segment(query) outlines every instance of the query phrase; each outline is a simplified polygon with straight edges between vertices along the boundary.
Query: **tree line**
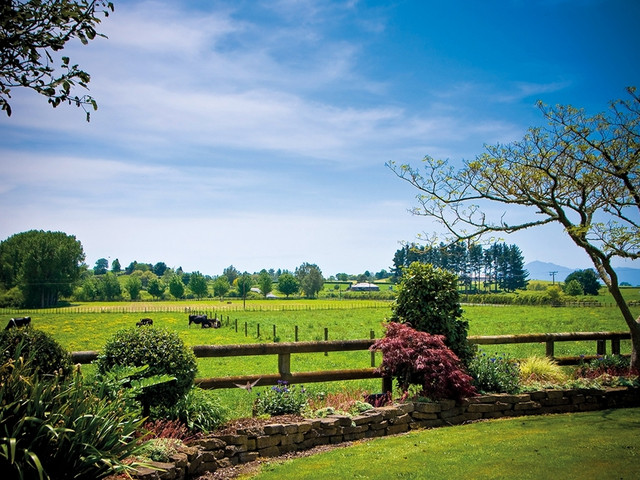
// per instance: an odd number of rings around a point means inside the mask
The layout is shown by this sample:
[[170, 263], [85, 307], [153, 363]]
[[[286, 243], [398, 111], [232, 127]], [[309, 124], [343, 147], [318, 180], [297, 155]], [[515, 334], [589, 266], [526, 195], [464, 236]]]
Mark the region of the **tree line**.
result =
[[449, 271], [457, 275], [466, 293], [486, 292], [502, 290], [508, 292], [526, 288], [528, 273], [524, 266], [524, 258], [521, 251], [517, 245], [507, 245], [503, 243], [495, 243], [485, 248], [479, 244], [457, 242], [449, 245], [441, 244], [437, 247], [433, 247], [414, 244], [408, 244], [397, 250], [394, 256], [392, 272], [395, 278], [401, 278], [404, 272], [413, 262], [426, 263]]

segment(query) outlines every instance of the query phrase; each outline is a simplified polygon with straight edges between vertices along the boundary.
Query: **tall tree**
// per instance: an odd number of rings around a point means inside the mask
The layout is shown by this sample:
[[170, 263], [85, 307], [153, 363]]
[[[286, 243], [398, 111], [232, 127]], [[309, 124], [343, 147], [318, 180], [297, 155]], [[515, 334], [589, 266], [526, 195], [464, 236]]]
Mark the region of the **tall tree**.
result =
[[87, 95], [78, 96], [72, 92], [76, 84], [87, 89], [91, 76], [66, 56], [58, 55], [70, 40], [77, 39], [85, 45], [97, 36], [105, 36], [95, 31], [103, 14], [106, 18], [113, 9], [113, 3], [102, 0], [2, 0], [0, 6], [0, 107], [9, 117], [12, 112], [9, 101], [12, 87], [25, 87], [45, 96], [53, 107], [57, 107], [60, 103], [74, 104], [85, 109], [87, 122], [90, 118], [90, 112], [84, 107], [89, 106], [97, 110], [97, 104], [91, 96]]
[[109, 264], [108, 260], [104, 258], [101, 258], [97, 260], [93, 269], [95, 275], [102, 275], [106, 274], [108, 270]]
[[576, 280], [580, 284], [585, 295], [599, 295], [600, 284], [596, 273], [593, 269], [586, 269], [584, 270], [577, 270], [568, 275], [565, 280], [565, 284], [569, 284], [572, 280]]
[[159, 278], [155, 278], [150, 280], [147, 289], [148, 293], [154, 298], [159, 299], [163, 296], [166, 288], [166, 286]]
[[233, 285], [234, 281], [240, 276], [239, 271], [232, 265], [231, 265], [223, 270], [223, 275], [226, 276], [229, 281], [229, 285]]
[[239, 294], [243, 300], [243, 308], [246, 308], [246, 298], [252, 287], [253, 283], [253, 278], [249, 273], [245, 272], [236, 279], [237, 290]]
[[83, 270], [83, 262], [85, 258], [81, 243], [73, 236], [61, 232], [41, 231], [34, 230], [17, 234], [0, 243], [0, 283], [6, 291], [17, 286], [23, 294], [26, 307], [50, 307], [55, 305], [61, 295], [71, 295], [74, 286]]
[[121, 272], [121, 265], [118, 259], [117, 258], [112, 262], [111, 267], [111, 271], [116, 274]]
[[140, 277], [136, 276], [128, 276], [125, 282], [125, 289], [129, 294], [131, 301], [135, 301], [139, 299], [142, 288], [142, 283]]
[[[418, 204], [413, 213], [434, 218], [444, 226], [449, 241], [472, 239], [501, 232], [510, 233], [553, 223], [560, 225], [572, 241], [587, 254], [615, 301], [630, 331], [632, 344], [631, 365], [640, 369], [640, 322], [635, 319], [622, 294], [612, 259], [616, 257], [634, 260], [640, 257], [640, 100], [634, 88], [628, 88], [630, 99], [613, 101], [608, 111], [592, 116], [570, 106], [547, 107], [540, 102], [539, 106], [549, 125], [543, 128], [530, 128], [523, 140], [504, 145], [487, 146], [486, 151], [457, 170], [444, 161], [427, 157], [423, 160], [425, 173], [408, 165], [388, 165], [395, 174], [418, 189]], [[507, 212], [492, 221], [481, 207], [497, 205], [516, 210], [512, 220]], [[535, 215], [523, 221], [519, 215], [523, 206]]]
[[298, 292], [300, 287], [298, 280], [292, 274], [287, 272], [280, 275], [278, 281], [278, 290], [287, 297]]
[[316, 296], [319, 291], [323, 288], [324, 280], [320, 268], [316, 265], [305, 262], [300, 267], [296, 268], [295, 275], [299, 283], [302, 290], [307, 298], [312, 298]]
[[262, 295], [266, 297], [273, 289], [272, 280], [271, 276], [267, 271], [263, 269], [259, 274], [258, 279], [258, 287], [260, 288]]
[[222, 302], [223, 297], [228, 293], [231, 287], [229, 282], [226, 276], [222, 275], [217, 277], [213, 284], [213, 292], [214, 296], [219, 297]]
[[98, 289], [98, 294], [101, 299], [108, 301], [113, 301], [119, 299], [122, 293], [122, 289], [120, 284], [116, 276], [112, 272], [108, 272], [101, 277], [97, 285]]
[[190, 276], [188, 285], [193, 294], [199, 299], [207, 295], [208, 289], [206, 278], [199, 272], [193, 272]]
[[169, 280], [169, 291], [172, 296], [177, 299], [180, 299], [184, 297], [185, 290], [185, 286], [180, 276], [174, 273]]

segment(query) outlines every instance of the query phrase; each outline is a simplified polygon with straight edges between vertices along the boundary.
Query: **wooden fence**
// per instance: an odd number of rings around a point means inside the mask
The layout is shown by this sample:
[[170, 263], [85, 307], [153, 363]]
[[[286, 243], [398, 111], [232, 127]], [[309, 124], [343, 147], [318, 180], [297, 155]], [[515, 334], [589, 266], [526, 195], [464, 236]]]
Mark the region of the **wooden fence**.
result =
[[[375, 371], [375, 354], [371, 352], [371, 368], [302, 372], [291, 372], [291, 354], [320, 353], [369, 350], [375, 341], [375, 338], [355, 340], [244, 344], [236, 345], [200, 345], [192, 347], [197, 358], [241, 356], [277, 355], [278, 367], [278, 374], [233, 376], [196, 379], [196, 384], [205, 389], [233, 388], [258, 381], [260, 385], [275, 385], [280, 381], [286, 381], [290, 383], [309, 383], [348, 380], [382, 378], [382, 391], [391, 391], [390, 379], [384, 378]], [[611, 341], [611, 354], [620, 354], [620, 340], [630, 339], [630, 332], [575, 332], [569, 333], [528, 334], [488, 336], [468, 336], [469, 342], [476, 345], [514, 344], [523, 343], [546, 343], [546, 355], [555, 359], [560, 365], [574, 365], [597, 356], [606, 354], [606, 340]], [[596, 355], [554, 358], [554, 343], [569, 341], [596, 341]], [[73, 363], [89, 363], [97, 358], [98, 352], [92, 351], [72, 352]]]

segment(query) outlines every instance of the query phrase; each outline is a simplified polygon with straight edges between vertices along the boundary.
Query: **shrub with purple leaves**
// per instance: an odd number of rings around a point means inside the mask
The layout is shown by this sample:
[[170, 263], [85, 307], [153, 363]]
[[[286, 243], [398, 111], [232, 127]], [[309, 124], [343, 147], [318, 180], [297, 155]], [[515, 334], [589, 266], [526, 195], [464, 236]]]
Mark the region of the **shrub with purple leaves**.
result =
[[383, 361], [377, 371], [383, 375], [392, 377], [397, 380], [399, 388], [406, 393], [411, 385], [417, 385], [422, 388], [419, 395], [433, 399], [459, 399], [474, 395], [475, 390], [471, 383], [471, 377], [464, 372], [462, 364], [458, 357], [446, 346], [442, 335], [434, 335], [416, 330], [405, 324], [391, 322], [387, 325], [385, 337], [376, 341], [370, 349], [374, 351], [381, 351], [383, 355]]
[[309, 397], [307, 392], [303, 386], [297, 389], [296, 385], [290, 385], [285, 381], [279, 380], [278, 384], [266, 390], [258, 395], [254, 403], [254, 414], [261, 415], [267, 414], [272, 416], [290, 414], [300, 414], [307, 406]]
[[490, 392], [497, 393], [514, 393], [518, 390], [520, 385], [519, 366], [517, 362], [505, 354], [488, 355], [483, 352], [479, 352], [469, 365], [469, 372], [473, 379], [474, 386], [481, 392], [486, 393]]

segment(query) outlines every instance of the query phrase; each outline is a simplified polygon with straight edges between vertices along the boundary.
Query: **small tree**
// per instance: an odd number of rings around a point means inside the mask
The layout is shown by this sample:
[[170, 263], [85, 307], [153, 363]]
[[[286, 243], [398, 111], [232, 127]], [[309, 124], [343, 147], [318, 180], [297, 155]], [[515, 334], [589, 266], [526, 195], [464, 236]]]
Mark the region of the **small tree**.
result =
[[592, 269], [588, 269], [584, 270], [577, 270], [568, 275], [565, 280], [565, 284], [569, 284], [574, 280], [579, 283], [584, 295], [598, 295], [599, 293], [600, 286], [596, 272]]
[[190, 275], [189, 282], [189, 288], [193, 293], [199, 299], [207, 295], [208, 289], [206, 278], [199, 272], [194, 272]]
[[253, 279], [251, 275], [246, 272], [239, 276], [236, 280], [237, 289], [239, 294], [243, 300], [243, 308], [246, 308], [246, 298], [251, 289], [253, 283]]
[[228, 280], [226, 276], [222, 275], [222, 276], [217, 277], [213, 284], [213, 292], [214, 296], [219, 297], [222, 302], [223, 297], [228, 293], [231, 287]]
[[262, 270], [258, 277], [258, 287], [260, 288], [262, 295], [266, 297], [271, 292], [273, 288], [272, 284], [273, 284], [271, 277], [266, 270]]
[[324, 279], [321, 270], [317, 265], [304, 262], [300, 267], [296, 268], [295, 275], [299, 283], [302, 290], [307, 298], [313, 298], [322, 290], [324, 283]]
[[101, 258], [97, 260], [93, 269], [95, 275], [103, 275], [107, 273], [109, 265], [108, 260], [104, 258]]
[[117, 258], [112, 262], [111, 267], [111, 271], [116, 274], [121, 272], [122, 270], [121, 265], [118, 259]]
[[468, 322], [461, 319], [462, 315], [457, 284], [457, 277], [449, 271], [418, 262], [414, 262], [404, 271], [402, 280], [398, 287], [398, 294], [396, 300], [392, 306], [391, 322], [405, 323], [411, 325], [416, 330], [446, 337], [444, 342], [466, 366], [473, 356], [473, 352], [467, 341]]
[[125, 288], [129, 294], [131, 301], [135, 301], [139, 299], [142, 288], [142, 283], [139, 276], [129, 276], [128, 277], [125, 283]]
[[579, 296], [584, 295], [584, 291], [582, 286], [578, 280], [573, 279], [564, 285], [564, 294], [571, 296]]
[[112, 301], [118, 299], [122, 293], [120, 284], [116, 276], [112, 272], [108, 272], [101, 277], [97, 284], [98, 290], [98, 295], [103, 299], [107, 301]]
[[150, 295], [159, 300], [164, 294], [166, 287], [163, 282], [162, 282], [157, 278], [153, 278], [149, 283], [147, 290]]
[[234, 281], [238, 278], [240, 274], [238, 270], [232, 265], [231, 265], [223, 270], [223, 275], [227, 277], [228, 280], [230, 285], [233, 285]]
[[294, 294], [298, 292], [300, 287], [298, 280], [290, 273], [284, 273], [279, 276], [278, 281], [278, 290], [288, 298], [290, 294]]
[[175, 273], [171, 278], [169, 282], [169, 291], [172, 296], [177, 299], [180, 299], [184, 297], [185, 287], [180, 277]]
[[417, 385], [421, 387], [420, 395], [435, 399], [461, 399], [472, 395], [476, 392], [472, 384], [472, 378], [463, 371], [462, 364], [458, 358], [443, 342], [444, 337], [440, 335], [433, 335], [423, 332], [417, 331], [409, 326], [396, 323], [388, 323], [385, 337], [376, 341], [371, 348], [372, 351], [381, 351], [384, 359], [378, 370], [382, 375], [392, 377], [397, 380], [399, 388], [404, 392], [408, 392], [410, 385]]

